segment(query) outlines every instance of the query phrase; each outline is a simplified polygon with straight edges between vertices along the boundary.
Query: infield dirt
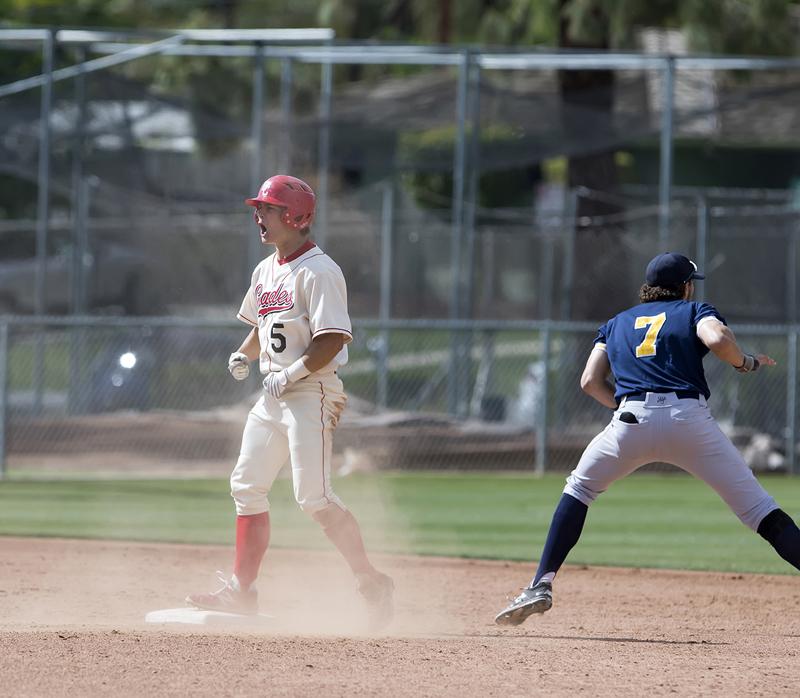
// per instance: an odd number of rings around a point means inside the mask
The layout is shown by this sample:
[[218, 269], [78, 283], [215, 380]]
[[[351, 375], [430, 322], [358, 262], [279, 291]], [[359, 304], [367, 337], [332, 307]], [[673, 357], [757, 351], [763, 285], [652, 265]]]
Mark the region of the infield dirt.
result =
[[333, 553], [280, 550], [269, 551], [259, 583], [262, 610], [275, 618], [261, 630], [145, 625], [143, 616], [151, 610], [181, 606], [186, 592], [215, 588], [214, 570], [230, 568], [232, 553], [229, 548], [0, 537], [0, 692], [16, 696], [159, 696], [354, 695], [409, 696], [485, 696], [800, 695], [800, 579], [796, 577], [567, 566], [556, 581], [554, 609], [511, 630], [494, 626], [493, 616], [531, 575], [532, 565], [436, 558], [378, 557], [379, 564], [396, 579], [397, 616], [385, 633], [372, 637], [364, 631], [364, 614], [342, 561]]

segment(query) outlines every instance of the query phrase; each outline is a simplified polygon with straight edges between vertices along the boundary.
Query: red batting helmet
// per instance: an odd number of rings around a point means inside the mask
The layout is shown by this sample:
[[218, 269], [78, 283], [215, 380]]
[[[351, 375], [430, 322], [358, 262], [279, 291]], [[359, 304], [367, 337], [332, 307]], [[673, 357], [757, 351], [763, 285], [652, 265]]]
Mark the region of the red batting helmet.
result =
[[276, 175], [264, 181], [256, 197], [246, 199], [245, 204], [255, 206], [260, 202], [271, 204], [284, 209], [281, 219], [285, 223], [297, 229], [308, 227], [312, 223], [315, 207], [315, 195], [310, 186], [298, 178], [286, 175]]

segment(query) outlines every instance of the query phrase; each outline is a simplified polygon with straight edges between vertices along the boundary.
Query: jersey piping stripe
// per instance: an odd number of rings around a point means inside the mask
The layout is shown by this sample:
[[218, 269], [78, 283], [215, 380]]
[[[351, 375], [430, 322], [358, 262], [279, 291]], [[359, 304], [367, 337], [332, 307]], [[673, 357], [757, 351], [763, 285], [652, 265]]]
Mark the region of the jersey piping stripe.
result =
[[236, 318], [252, 326], [257, 327], [258, 323], [248, 318], [240, 313], [237, 313], [237, 314]]
[[345, 329], [341, 328], [324, 328], [319, 330], [318, 330], [312, 334], [312, 339], [313, 339], [320, 335], [332, 333], [341, 334], [345, 335], [348, 343], [352, 341], [353, 337], [351, 332]]
[[325, 396], [323, 383], [319, 382], [321, 392], [320, 405], [320, 419], [321, 427], [322, 449], [322, 473], [323, 495], [326, 504], [330, 505], [332, 503], [328, 496], [328, 484], [326, 481], [326, 469], [325, 464], [326, 460], [325, 439], [324, 405]]

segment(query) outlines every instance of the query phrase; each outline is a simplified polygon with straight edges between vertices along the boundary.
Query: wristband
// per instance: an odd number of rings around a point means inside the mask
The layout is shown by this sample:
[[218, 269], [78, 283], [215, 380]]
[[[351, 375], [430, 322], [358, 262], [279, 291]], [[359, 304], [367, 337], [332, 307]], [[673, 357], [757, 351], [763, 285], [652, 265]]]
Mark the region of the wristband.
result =
[[285, 370], [287, 378], [290, 383], [293, 383], [307, 376], [311, 373], [306, 367], [302, 358], [299, 358]]
[[755, 356], [750, 354], [744, 353], [743, 356], [743, 360], [742, 364], [738, 366], [734, 366], [735, 370], [741, 373], [745, 373], [752, 372], [758, 369], [760, 363]]

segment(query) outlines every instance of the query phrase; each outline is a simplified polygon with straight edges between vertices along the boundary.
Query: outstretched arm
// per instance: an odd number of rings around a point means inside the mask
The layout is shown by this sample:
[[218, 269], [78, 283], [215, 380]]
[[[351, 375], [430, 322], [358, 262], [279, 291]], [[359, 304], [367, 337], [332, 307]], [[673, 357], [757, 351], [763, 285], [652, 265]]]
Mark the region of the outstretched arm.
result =
[[741, 372], [749, 372], [756, 369], [761, 365], [772, 366], [776, 363], [772, 358], [764, 354], [746, 354], [741, 350], [731, 329], [714, 317], [709, 317], [698, 324], [696, 332], [699, 339], [706, 346], [721, 360], [729, 364]]
[[603, 405], [615, 410], [617, 406], [614, 396], [614, 391], [609, 383], [607, 378], [611, 370], [610, 364], [606, 352], [602, 349], [595, 347], [590, 354], [580, 380], [581, 389]]

